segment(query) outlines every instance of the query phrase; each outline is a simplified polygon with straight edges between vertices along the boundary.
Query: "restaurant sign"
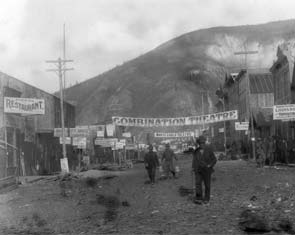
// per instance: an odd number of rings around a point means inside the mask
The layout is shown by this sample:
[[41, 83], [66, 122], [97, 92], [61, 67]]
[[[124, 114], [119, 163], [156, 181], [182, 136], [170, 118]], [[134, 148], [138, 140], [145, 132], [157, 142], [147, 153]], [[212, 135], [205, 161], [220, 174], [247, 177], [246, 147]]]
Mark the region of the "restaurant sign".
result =
[[45, 101], [44, 99], [26, 98], [8, 97], [4, 97], [4, 112], [7, 113], [13, 113], [27, 115], [44, 115], [45, 113]]

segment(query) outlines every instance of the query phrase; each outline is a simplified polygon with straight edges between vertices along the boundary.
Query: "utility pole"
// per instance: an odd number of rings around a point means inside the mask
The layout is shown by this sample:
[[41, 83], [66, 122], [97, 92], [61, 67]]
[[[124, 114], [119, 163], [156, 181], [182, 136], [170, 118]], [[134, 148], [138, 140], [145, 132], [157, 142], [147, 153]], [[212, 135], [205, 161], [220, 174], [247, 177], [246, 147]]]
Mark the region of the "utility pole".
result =
[[[226, 152], [227, 148], [227, 144], [226, 129], [226, 121], [225, 120], [223, 121], [224, 131], [223, 129], [224, 133], [224, 142], [225, 156], [228, 154]], [[225, 112], [225, 103], [224, 94], [222, 99], [223, 107], [223, 112]]]
[[256, 160], [255, 145], [255, 135], [254, 128], [253, 115], [250, 102], [250, 84], [248, 71], [247, 64], [247, 55], [250, 54], [256, 54], [259, 52], [257, 51], [247, 51], [245, 47], [245, 50], [243, 51], [233, 53], [236, 55], [245, 55], [245, 71], [246, 69], [245, 75], [247, 83], [247, 87], [248, 95], [247, 93], [248, 103], [248, 114], [250, 115], [251, 131], [250, 139], [252, 144], [252, 149], [253, 159]]
[[[63, 26], [63, 59], [65, 62], [66, 58], [66, 47], [65, 32], [65, 23]], [[63, 81], [64, 83], [63, 88], [65, 92], [66, 89], [66, 73], [64, 70], [63, 77]], [[63, 63], [64, 68], [66, 68], [66, 62]], [[64, 99], [66, 96], [66, 94], [64, 94]]]
[[[204, 105], [203, 92], [201, 93], [202, 95], [202, 100], [201, 98], [202, 106], [202, 115], [204, 115]], [[205, 127], [204, 122], [203, 123], [203, 132], [204, 130]]]
[[[215, 94], [216, 94], [223, 106], [223, 112], [227, 111], [226, 110], [225, 105], [225, 96], [224, 89], [220, 87], [216, 92]], [[225, 156], [226, 154], [227, 147], [226, 149], [227, 144], [226, 129], [226, 122], [224, 119], [223, 123], [223, 127], [224, 139], [224, 144]]]
[[65, 68], [65, 63], [68, 62], [73, 62], [73, 60], [63, 60], [60, 58], [57, 59], [59, 60], [49, 60], [45, 62], [48, 63], [52, 63], [56, 65], [57, 65], [57, 69], [49, 69], [46, 71], [50, 71], [57, 72], [59, 78], [60, 96], [61, 115], [62, 136], [62, 146], [63, 158], [66, 159], [67, 159], [66, 152], [65, 139], [65, 135], [64, 116], [63, 97], [63, 83], [62, 79], [63, 77], [63, 73], [65, 73], [65, 71], [72, 70], [74, 69], [72, 68]]

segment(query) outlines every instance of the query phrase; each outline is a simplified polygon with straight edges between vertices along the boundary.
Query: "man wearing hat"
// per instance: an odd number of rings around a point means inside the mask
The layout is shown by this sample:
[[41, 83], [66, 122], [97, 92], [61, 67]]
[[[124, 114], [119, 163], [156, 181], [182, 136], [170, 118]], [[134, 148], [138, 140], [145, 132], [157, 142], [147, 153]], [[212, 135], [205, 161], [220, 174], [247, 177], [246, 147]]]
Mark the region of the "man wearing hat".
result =
[[[206, 144], [206, 139], [204, 136], [200, 136], [197, 141], [197, 142], [199, 146], [195, 151], [193, 157], [192, 165], [192, 169], [195, 174], [195, 179], [196, 199], [195, 203], [201, 203], [202, 200], [204, 203], [208, 203], [210, 199], [211, 178], [211, 174], [214, 172], [213, 168], [217, 161], [217, 160], [213, 151], [211, 147], [207, 145]], [[205, 197], [203, 197], [202, 182], [204, 182], [205, 190]]]
[[159, 165], [158, 157], [156, 153], [154, 152], [153, 151], [153, 146], [151, 145], [149, 145], [148, 150], [149, 150], [145, 155], [144, 159], [145, 167], [148, 173], [148, 175], [150, 179], [151, 184], [154, 184], [155, 182], [155, 177], [156, 169]]
[[163, 153], [162, 158], [161, 160], [163, 164], [163, 168], [166, 176], [167, 177], [169, 178], [169, 174], [172, 173], [173, 177], [176, 178], [175, 161], [177, 158], [175, 154], [171, 148], [169, 143], [167, 143], [165, 147], [166, 147], [164, 152]]

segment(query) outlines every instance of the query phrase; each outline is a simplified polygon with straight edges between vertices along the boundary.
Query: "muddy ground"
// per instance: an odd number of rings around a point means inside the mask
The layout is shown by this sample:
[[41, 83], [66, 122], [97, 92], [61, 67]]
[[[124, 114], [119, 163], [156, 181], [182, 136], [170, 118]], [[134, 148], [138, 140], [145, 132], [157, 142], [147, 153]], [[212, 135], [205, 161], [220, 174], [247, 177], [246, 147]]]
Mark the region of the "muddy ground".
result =
[[[128, 170], [119, 176], [96, 180], [92, 179], [81, 179], [74, 177], [67, 178], [63, 180], [55, 178], [44, 179], [33, 183], [26, 184], [8, 193], [0, 195], [0, 234], [6, 234], [90, 234], [226, 234], [246, 234], [239, 227], [239, 218], [242, 211], [248, 208], [263, 211], [271, 222], [279, 218], [285, 218], [294, 223], [295, 217], [294, 205], [295, 201], [295, 168], [281, 166], [273, 168], [257, 168], [254, 164], [242, 160], [230, 161], [221, 161], [217, 163], [212, 181], [212, 197], [209, 205], [197, 205], [192, 202], [190, 195], [181, 196], [178, 191], [180, 186], [192, 189], [191, 164], [191, 156], [184, 156], [178, 163], [181, 170], [178, 179], [159, 180], [154, 186], [145, 183], [147, 176], [142, 164], [136, 164], [133, 169]], [[277, 234], [273, 231], [267, 234]]]

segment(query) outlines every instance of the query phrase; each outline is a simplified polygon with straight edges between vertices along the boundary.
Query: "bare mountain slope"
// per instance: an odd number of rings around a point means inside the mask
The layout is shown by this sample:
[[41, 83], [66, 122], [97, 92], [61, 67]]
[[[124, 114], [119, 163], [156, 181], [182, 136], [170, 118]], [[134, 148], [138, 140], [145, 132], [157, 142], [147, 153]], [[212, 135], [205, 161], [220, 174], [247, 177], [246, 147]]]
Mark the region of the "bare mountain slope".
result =
[[72, 87], [66, 90], [67, 99], [77, 102], [77, 124], [88, 124], [109, 121], [112, 115], [118, 115], [144, 117], [171, 117], [201, 114], [201, 95], [203, 91], [209, 91], [209, 98], [204, 94], [205, 112], [209, 112], [213, 108], [211, 104], [215, 99], [214, 92], [224, 78], [225, 73], [231, 69], [237, 69], [244, 65], [244, 56], [234, 56], [234, 52], [244, 50], [258, 50], [260, 54], [248, 56], [248, 66], [269, 68], [275, 58], [277, 46], [282, 43], [288, 43], [293, 48], [295, 40], [295, 20], [289, 20], [258, 25], [227, 27], [218, 27], [191, 32], [171, 40], [145, 54], [111, 70]]

